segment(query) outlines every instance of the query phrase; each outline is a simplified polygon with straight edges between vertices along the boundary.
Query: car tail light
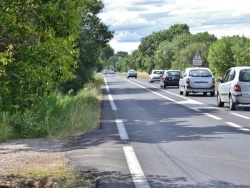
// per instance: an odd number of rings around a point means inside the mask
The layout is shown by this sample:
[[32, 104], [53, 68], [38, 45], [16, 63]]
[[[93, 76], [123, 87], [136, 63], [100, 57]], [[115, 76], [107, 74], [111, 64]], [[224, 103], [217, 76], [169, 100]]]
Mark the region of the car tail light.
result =
[[165, 80], [166, 82], [169, 78], [166, 76], [162, 78]]
[[190, 79], [188, 78], [186, 78], [186, 84], [189, 85], [190, 83]]
[[240, 85], [236, 84], [234, 86], [234, 91], [239, 92], [241, 92], [241, 88]]
[[215, 85], [215, 79], [213, 77], [212, 82], [212, 84]]

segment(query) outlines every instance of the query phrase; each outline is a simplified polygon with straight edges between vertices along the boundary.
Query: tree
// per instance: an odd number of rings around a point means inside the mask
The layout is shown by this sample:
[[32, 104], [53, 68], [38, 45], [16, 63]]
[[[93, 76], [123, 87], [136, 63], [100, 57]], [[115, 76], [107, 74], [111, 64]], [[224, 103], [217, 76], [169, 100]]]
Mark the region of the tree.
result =
[[1, 110], [7, 110], [11, 111], [20, 110], [22, 111], [31, 106], [35, 102], [41, 99], [43, 96], [56, 89], [62, 81], [74, 78], [74, 70], [76, 65], [76, 58], [78, 55], [78, 50], [75, 45], [75, 40], [78, 34], [78, 29], [80, 18], [80, 8], [84, 4], [84, 0], [69, 1], [71, 0], [59, 1], [31, 1], [6, 0], [1, 2], [0, 9], [0, 53], [5, 53], [11, 47], [12, 56], [4, 56], [9, 59], [4, 61], [1, 57], [1, 70], [5, 73], [1, 75], [0, 91], [1, 95]]
[[77, 39], [77, 47], [79, 50], [79, 57], [77, 63], [76, 78], [68, 81], [62, 84], [62, 90], [64, 94], [71, 90], [75, 93], [79, 90], [83, 88], [83, 87], [88, 81], [92, 79], [93, 73], [95, 69], [98, 65], [100, 60], [99, 58], [101, 54], [102, 49], [106, 48], [109, 41], [113, 36], [113, 32], [108, 30], [108, 26], [102, 23], [100, 19], [96, 15], [101, 11], [104, 6], [102, 2], [98, 0], [87, 0], [81, 11], [81, 21], [79, 29], [80, 29], [79, 37]]
[[210, 47], [208, 55], [208, 60], [210, 67], [210, 68], [214, 73], [214, 74], [218, 76], [222, 76], [226, 71], [228, 69], [231, 67], [236, 65], [234, 61], [234, 57], [233, 52], [231, 47], [232, 47], [231, 37], [224, 37], [219, 40], [213, 43]]
[[188, 67], [192, 67], [193, 65], [193, 58], [196, 52], [199, 52], [202, 58], [202, 62], [204, 67], [208, 67], [207, 59], [208, 49], [207, 45], [203, 43], [192, 43], [185, 48], [181, 50], [177, 57], [175, 57], [175, 60], [172, 65], [172, 68], [175, 69], [183, 70]]
[[232, 37], [232, 48], [231, 48], [234, 55], [234, 61], [236, 66], [250, 66], [250, 39], [244, 36], [240, 37], [241, 36], [236, 36]]

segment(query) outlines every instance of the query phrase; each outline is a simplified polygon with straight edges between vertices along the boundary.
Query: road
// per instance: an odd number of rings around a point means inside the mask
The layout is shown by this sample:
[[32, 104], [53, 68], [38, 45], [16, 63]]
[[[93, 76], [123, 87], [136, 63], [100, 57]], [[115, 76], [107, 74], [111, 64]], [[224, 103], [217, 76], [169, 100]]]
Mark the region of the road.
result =
[[70, 158], [71, 164], [83, 172], [98, 176], [98, 187], [105, 188], [117, 187], [140, 188], [148, 187], [191, 188], [223, 187], [228, 188], [238, 187], [245, 188], [250, 187], [250, 126], [249, 122], [250, 116], [250, 106], [239, 107], [236, 111], [230, 111], [228, 107], [218, 108], [216, 104], [216, 97], [198, 95], [180, 96], [177, 87], [160, 88], [157, 82], [149, 83], [147, 79], [134, 79], [113, 74], [104, 76], [106, 83], [104, 89], [103, 108], [100, 129], [83, 135], [73, 143], [67, 154]]

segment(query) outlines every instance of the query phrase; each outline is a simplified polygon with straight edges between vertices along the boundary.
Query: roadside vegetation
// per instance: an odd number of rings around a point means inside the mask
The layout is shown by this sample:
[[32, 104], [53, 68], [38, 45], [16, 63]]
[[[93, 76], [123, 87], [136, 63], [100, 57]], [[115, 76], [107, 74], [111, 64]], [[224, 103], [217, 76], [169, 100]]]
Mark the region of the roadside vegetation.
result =
[[[23, 112], [17, 113], [1, 112], [0, 117], [0, 142], [19, 139], [41, 138], [50, 139], [62, 139], [68, 141], [74, 139], [76, 135], [80, 135], [98, 128], [100, 121], [101, 107], [102, 95], [100, 88], [104, 83], [101, 75], [96, 74], [96, 75], [92, 81], [85, 85], [85, 88], [81, 90], [75, 95], [63, 95], [58, 92], [54, 92], [41, 100], [41, 102], [34, 104], [32, 108]], [[8, 175], [8, 181], [18, 182], [25, 187], [27, 182], [26, 179], [32, 180], [32, 185], [39, 185], [40, 187], [52, 185], [55, 187], [68, 187], [91, 186], [95, 180], [93, 177], [89, 178], [84, 177], [74, 171], [71, 167], [66, 164], [52, 168], [36, 167], [26, 170], [17, 171]]]
[[98, 127], [101, 107], [101, 97], [100, 88], [103, 83], [103, 78], [97, 75], [93, 80], [86, 85], [84, 89], [79, 91], [76, 95], [63, 95], [59, 92], [54, 92], [45, 97], [39, 102], [34, 104], [30, 109], [23, 112], [9, 113], [11, 112], [0, 112], [0, 142], [2, 142], [13, 139], [43, 138], [69, 138], [81, 133], [90, 131], [97, 127]]

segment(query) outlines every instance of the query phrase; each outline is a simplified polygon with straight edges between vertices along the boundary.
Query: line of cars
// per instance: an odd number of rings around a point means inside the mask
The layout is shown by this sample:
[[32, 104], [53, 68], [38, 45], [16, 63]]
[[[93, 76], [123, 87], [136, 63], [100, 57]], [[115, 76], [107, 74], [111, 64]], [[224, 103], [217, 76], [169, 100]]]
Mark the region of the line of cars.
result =
[[153, 70], [149, 76], [149, 82], [160, 81], [160, 87], [166, 88], [168, 86], [177, 86], [179, 89], [179, 94], [187, 96], [191, 93], [203, 93], [205, 96], [209, 93], [211, 97], [215, 97], [215, 81], [219, 83], [217, 90], [217, 107], [223, 107], [224, 103], [228, 103], [230, 110], [236, 110], [238, 105], [243, 104], [250, 104], [250, 66], [244, 66], [240, 67], [233, 67], [227, 70], [224, 77], [216, 80], [213, 74], [209, 68], [203, 67], [198, 67], [186, 68], [184, 72], [177, 70]]

